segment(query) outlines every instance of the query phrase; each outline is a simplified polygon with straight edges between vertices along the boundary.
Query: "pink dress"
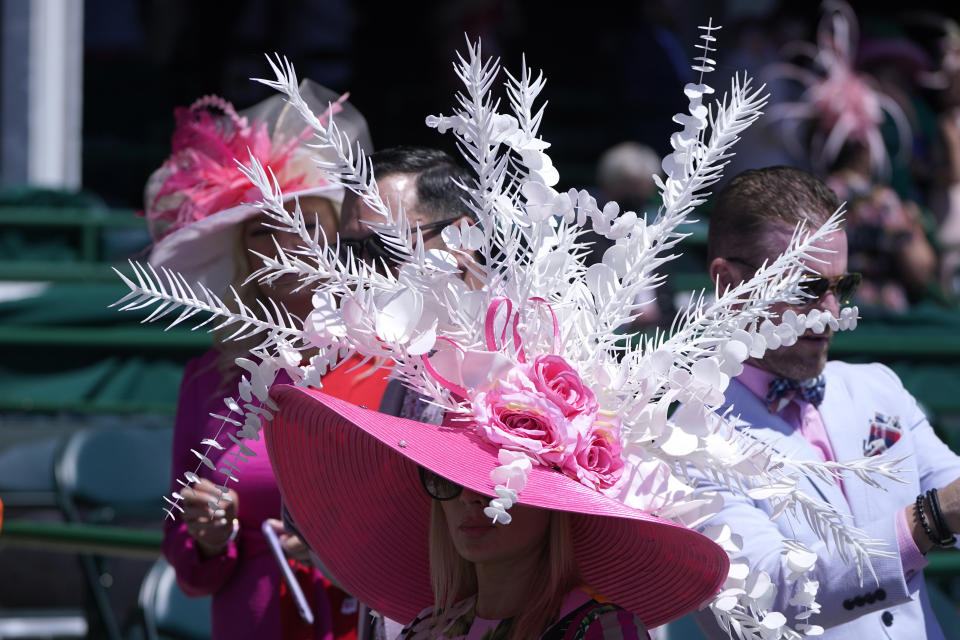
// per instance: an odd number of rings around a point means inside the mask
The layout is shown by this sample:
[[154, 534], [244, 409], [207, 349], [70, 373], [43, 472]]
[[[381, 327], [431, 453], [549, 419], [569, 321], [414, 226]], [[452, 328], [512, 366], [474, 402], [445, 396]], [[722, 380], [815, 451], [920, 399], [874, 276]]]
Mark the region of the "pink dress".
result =
[[[165, 557], [175, 569], [179, 586], [190, 596], [212, 595], [212, 640], [264, 639], [290, 637], [290, 612], [282, 609], [280, 594], [283, 588], [281, 573], [261, 531], [262, 520], [281, 517], [281, 498], [270, 465], [264, 443], [260, 441], [246, 443], [257, 455], [243, 464], [234, 488], [238, 494], [239, 535], [219, 557], [203, 558], [182, 520], [165, 520], [162, 549]], [[226, 435], [235, 429], [228, 424], [217, 437], [220, 421], [209, 416], [210, 412], [223, 413], [225, 409], [222, 397], [236, 394], [235, 382], [224, 386], [216, 366], [217, 351], [212, 350], [187, 364], [181, 385], [173, 442], [172, 491], [180, 488], [174, 481], [187, 470], [196, 470], [198, 461], [190, 449], [200, 450], [201, 439], [215, 437], [229, 452], [232, 444]], [[313, 605], [315, 621], [312, 637], [325, 640], [351, 636], [342, 627], [342, 617], [332, 616], [322, 576], [318, 570], [311, 568], [308, 582], [312, 587], [306, 594]], [[377, 396], [366, 400], [376, 407], [386, 382], [379, 371], [362, 384], [353, 386], [353, 392]], [[201, 465], [198, 474], [219, 483], [223, 477]], [[336, 621], [338, 631], [334, 636], [333, 625]]]

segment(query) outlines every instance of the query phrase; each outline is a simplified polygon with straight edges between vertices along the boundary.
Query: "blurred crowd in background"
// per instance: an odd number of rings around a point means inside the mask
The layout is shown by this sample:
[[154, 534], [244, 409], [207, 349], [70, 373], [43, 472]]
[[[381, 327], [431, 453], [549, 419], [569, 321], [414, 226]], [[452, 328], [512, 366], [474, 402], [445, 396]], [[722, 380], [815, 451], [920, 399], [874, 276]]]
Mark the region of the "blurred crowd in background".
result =
[[[238, 104], [253, 104], [270, 91], [248, 79], [266, 74], [265, 52], [278, 52], [295, 62], [302, 75], [349, 96], [369, 121], [377, 149], [398, 144], [450, 145], [423, 125], [424, 114], [448, 111], [456, 82], [448, 61], [465, 36], [481, 39], [485, 52], [516, 68], [525, 52], [527, 65], [547, 71], [550, 106], [541, 129], [561, 174], [561, 188], [593, 186], [597, 197], [618, 199], [625, 209], [655, 210], [650, 172], [668, 148], [672, 114], [682, 109], [682, 84], [695, 79], [688, 62], [697, 24], [711, 18], [720, 24], [717, 76], [747, 71], [766, 84], [772, 96], [768, 115], [743, 141], [728, 173], [781, 163], [817, 171], [847, 200], [854, 267], [865, 273], [861, 306], [899, 313], [920, 300], [955, 301], [960, 290], [960, 205], [954, 189], [960, 182], [960, 34], [950, 7], [853, 2], [860, 29], [848, 62], [869, 89], [883, 96], [883, 162], [872, 162], [863, 140], [850, 133], [826, 161], [818, 157], [828, 116], [813, 114], [799, 122], [785, 106], [804, 104], [814, 108], [810, 75], [826, 75], [808, 48], [818, 46], [819, 3], [677, 1], [615, 2], [573, 13], [543, 1], [438, 2], [432, 11], [415, 11], [397, 3], [327, 0], [211, 2], [149, 1], [123, 3], [89, 0], [85, 5], [83, 186], [114, 207], [140, 207], [144, 178], [165, 154], [173, 123], [172, 108], [211, 92]], [[836, 103], [857, 97], [827, 96]]]

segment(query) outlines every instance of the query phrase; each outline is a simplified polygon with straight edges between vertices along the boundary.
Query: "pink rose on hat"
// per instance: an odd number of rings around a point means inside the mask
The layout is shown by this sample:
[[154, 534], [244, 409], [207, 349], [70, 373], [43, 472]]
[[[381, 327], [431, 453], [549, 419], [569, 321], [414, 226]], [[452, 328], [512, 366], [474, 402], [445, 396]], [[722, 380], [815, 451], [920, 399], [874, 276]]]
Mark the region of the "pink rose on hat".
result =
[[564, 415], [569, 417], [577, 415], [596, 412], [598, 407], [595, 395], [589, 388], [585, 386], [580, 376], [567, 362], [564, 358], [556, 355], [543, 355], [535, 357], [529, 368], [529, 377], [537, 390], [543, 394], [563, 411]]
[[559, 406], [536, 389], [522, 368], [516, 367], [492, 388], [475, 396], [472, 401], [478, 431], [484, 439], [491, 443], [508, 449], [522, 451], [544, 464], [563, 468], [574, 456], [580, 432], [578, 428], [579, 415], [572, 420], [565, 415]]
[[575, 456], [575, 467], [576, 477], [582, 484], [611, 495], [616, 493], [623, 475], [625, 465], [622, 455], [619, 420], [615, 417], [607, 419], [601, 414], [593, 424], [590, 432], [580, 438]]
[[579, 374], [560, 356], [548, 355], [535, 357], [532, 363], [516, 366], [490, 389], [475, 396], [472, 401], [477, 430], [485, 440], [509, 450], [522, 451], [542, 464], [553, 466], [591, 488], [603, 491], [613, 490], [621, 478], [624, 464], [620, 455], [621, 449], [619, 421], [599, 411], [595, 395], [584, 383]]

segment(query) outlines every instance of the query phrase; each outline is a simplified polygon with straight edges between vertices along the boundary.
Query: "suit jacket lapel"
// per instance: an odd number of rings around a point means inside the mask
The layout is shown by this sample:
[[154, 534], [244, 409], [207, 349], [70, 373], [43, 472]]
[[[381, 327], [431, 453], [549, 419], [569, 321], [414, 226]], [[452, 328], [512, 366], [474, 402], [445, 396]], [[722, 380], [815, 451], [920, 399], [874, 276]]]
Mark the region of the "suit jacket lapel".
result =
[[[819, 455], [801, 434], [777, 414], [771, 414], [763, 400], [734, 379], [726, 392], [727, 405], [733, 405], [733, 414], [743, 416], [737, 427], [741, 431], [748, 427], [750, 435], [770, 445], [779, 453], [793, 460], [802, 461], [820, 461]], [[837, 484], [815, 477], [808, 477], [800, 483], [807, 482], [814, 487], [822, 500], [833, 505], [841, 512], [849, 513], [846, 499]]]
[[[858, 422], [854, 399], [849, 393], [842, 380], [831, 376], [827, 371], [825, 394], [820, 410], [830, 441], [838, 462], [845, 462], [864, 457], [864, 443], [869, 427]], [[847, 474], [843, 481], [845, 496], [854, 519], [855, 524], [872, 519], [869, 514], [871, 498], [866, 492], [871, 489], [855, 476]], [[873, 501], [877, 498], [874, 494]]]

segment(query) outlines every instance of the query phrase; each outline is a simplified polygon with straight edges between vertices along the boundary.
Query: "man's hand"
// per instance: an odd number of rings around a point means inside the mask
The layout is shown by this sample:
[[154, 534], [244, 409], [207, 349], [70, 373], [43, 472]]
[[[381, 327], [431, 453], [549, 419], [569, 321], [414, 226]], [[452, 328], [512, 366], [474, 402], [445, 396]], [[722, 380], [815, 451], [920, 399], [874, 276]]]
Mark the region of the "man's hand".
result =
[[938, 491], [938, 496], [942, 514], [951, 533], [960, 536], [960, 477]]
[[221, 498], [219, 486], [205, 478], [198, 483], [181, 491], [184, 498], [184, 512], [182, 516], [187, 526], [187, 533], [195, 539], [202, 554], [208, 557], [219, 555], [223, 553], [234, 530], [234, 523], [238, 510], [238, 497], [236, 492], [229, 488]]

